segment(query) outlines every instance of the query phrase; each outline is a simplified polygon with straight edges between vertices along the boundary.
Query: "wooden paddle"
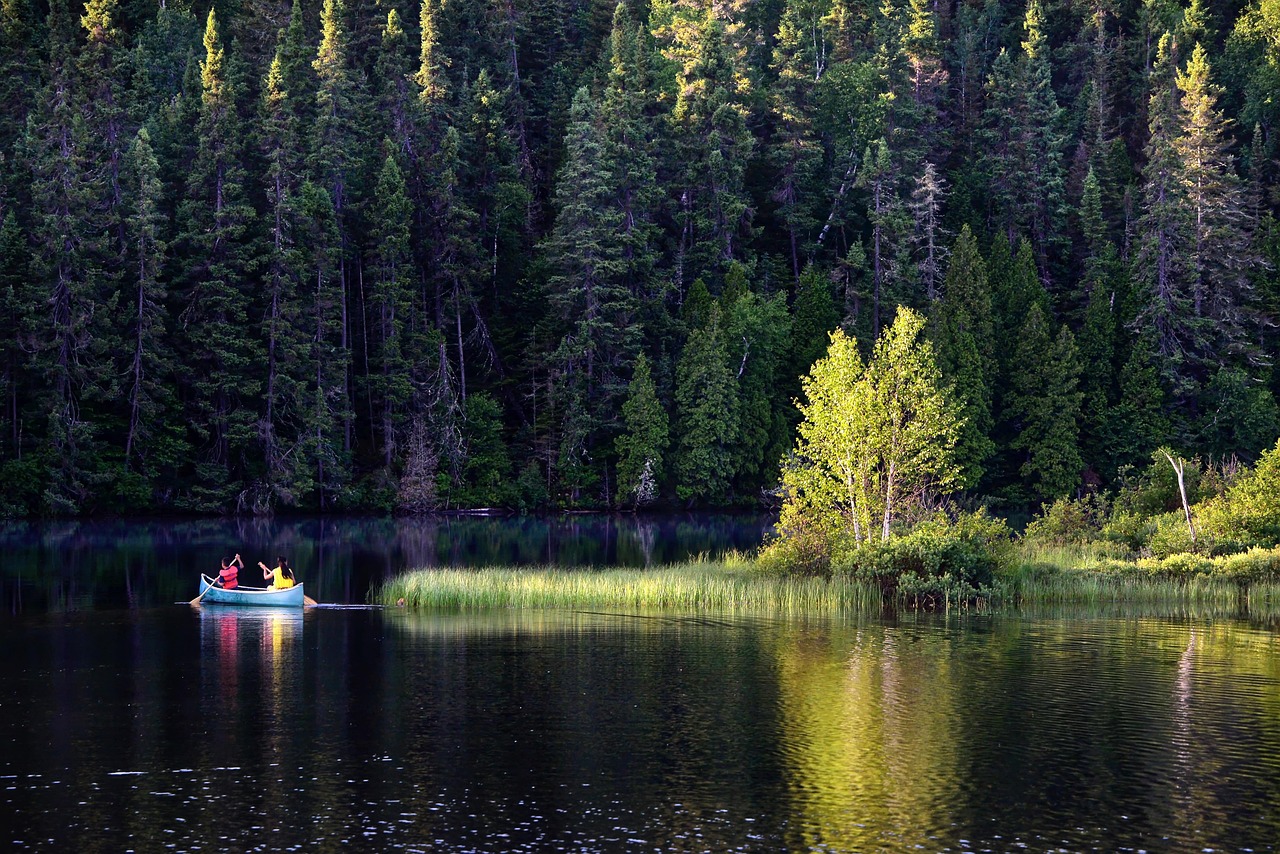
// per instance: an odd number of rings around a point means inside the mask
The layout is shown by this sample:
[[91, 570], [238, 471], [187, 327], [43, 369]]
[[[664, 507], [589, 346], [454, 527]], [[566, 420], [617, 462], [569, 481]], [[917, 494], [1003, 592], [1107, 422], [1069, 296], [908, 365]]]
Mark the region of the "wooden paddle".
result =
[[211, 582], [198, 596], [189, 602], [190, 605], [195, 605], [199, 604], [204, 595], [214, 586]]
[[304, 594], [304, 605], [309, 606], [315, 606], [319, 604], [316, 601], [310, 597]]

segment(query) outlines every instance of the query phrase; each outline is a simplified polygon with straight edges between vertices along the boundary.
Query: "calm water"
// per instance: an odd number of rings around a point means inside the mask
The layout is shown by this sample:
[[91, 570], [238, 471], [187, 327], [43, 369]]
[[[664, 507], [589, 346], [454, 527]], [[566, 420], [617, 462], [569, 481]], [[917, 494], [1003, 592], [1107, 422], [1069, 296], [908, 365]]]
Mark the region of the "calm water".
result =
[[258, 560], [274, 565], [275, 555], [288, 556], [311, 597], [326, 603], [365, 603], [371, 586], [406, 569], [428, 566], [545, 565], [584, 567], [609, 565], [642, 566], [677, 562], [702, 554], [713, 557], [732, 549], [754, 550], [772, 530], [771, 517], [691, 514], [654, 517], [586, 515], [554, 517], [388, 519], [383, 517], [118, 522], [0, 523], [0, 613], [149, 606], [190, 599], [198, 593], [197, 571], [215, 572], [222, 556], [242, 553], [252, 584]]
[[1280, 636], [1273, 627], [1228, 614], [1055, 613], [783, 620], [760, 617], [553, 612], [445, 615], [334, 606], [290, 612], [165, 604], [42, 610], [27, 604], [0, 621], [0, 845], [49, 850], [330, 850], [501, 851], [1050, 851], [1268, 851], [1280, 844]]

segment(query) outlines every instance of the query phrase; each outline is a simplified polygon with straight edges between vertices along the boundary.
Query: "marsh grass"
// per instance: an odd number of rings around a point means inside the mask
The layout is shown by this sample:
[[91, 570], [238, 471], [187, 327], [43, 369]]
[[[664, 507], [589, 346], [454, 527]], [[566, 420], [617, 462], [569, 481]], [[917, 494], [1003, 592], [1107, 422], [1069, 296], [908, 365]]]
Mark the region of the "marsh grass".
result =
[[565, 569], [553, 567], [504, 567], [469, 569], [419, 569], [388, 580], [371, 594], [372, 601], [391, 606], [401, 599], [412, 609], [451, 612], [553, 609], [621, 609], [787, 615], [793, 616], [844, 613], [878, 613], [886, 607], [927, 610], [973, 609], [986, 611], [1056, 605], [1166, 610], [1173, 613], [1280, 615], [1280, 583], [1272, 579], [1191, 573], [1172, 576], [1150, 571], [1108, 547], [1084, 546], [1024, 547], [976, 601], [934, 601], [900, 595], [887, 602], [878, 584], [846, 577], [814, 577], [762, 571], [755, 558], [737, 553], [715, 561], [704, 557], [687, 563], [650, 568]]
[[703, 612], [798, 614], [858, 610], [878, 610], [881, 606], [881, 591], [872, 584], [837, 578], [787, 577], [756, 572], [747, 559], [732, 556], [722, 561], [700, 561], [648, 569], [614, 568], [596, 570], [545, 568], [419, 569], [388, 581], [373, 594], [376, 602], [391, 605], [401, 598], [411, 608], [453, 611], [493, 609], [584, 608], [621, 608]]

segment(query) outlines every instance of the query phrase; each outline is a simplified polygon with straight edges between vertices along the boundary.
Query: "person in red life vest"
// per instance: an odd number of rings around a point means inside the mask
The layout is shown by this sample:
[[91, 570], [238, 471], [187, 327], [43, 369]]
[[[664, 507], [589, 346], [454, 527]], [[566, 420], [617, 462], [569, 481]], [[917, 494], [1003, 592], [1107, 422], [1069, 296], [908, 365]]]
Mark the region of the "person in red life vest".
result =
[[216, 579], [215, 584], [229, 590], [234, 589], [238, 586], [238, 575], [239, 569], [243, 568], [243, 563], [240, 555], [236, 554], [230, 561], [223, 559], [221, 568], [218, 579]]

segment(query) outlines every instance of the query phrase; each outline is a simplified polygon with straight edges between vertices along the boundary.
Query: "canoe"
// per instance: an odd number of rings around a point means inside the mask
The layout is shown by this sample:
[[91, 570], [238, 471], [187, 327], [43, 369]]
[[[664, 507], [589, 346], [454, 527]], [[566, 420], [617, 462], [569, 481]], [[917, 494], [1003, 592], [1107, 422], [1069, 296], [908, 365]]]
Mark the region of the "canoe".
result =
[[303, 583], [298, 583], [294, 587], [281, 590], [269, 588], [255, 588], [240, 586], [232, 590], [228, 590], [215, 586], [211, 586], [213, 579], [202, 574], [199, 589], [201, 603], [211, 603], [235, 605], [253, 605], [283, 607], [299, 607], [304, 605]]

